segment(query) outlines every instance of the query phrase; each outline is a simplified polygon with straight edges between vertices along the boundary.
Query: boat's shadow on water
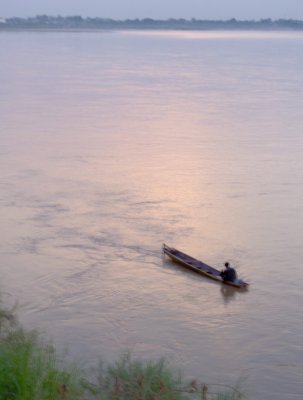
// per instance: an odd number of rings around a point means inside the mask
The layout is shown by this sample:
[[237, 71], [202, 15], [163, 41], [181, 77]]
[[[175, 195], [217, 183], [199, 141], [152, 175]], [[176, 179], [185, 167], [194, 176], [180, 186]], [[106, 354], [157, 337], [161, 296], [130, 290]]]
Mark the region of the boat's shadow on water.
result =
[[243, 295], [249, 292], [249, 288], [247, 287], [241, 288], [237, 288], [218, 282], [209, 279], [209, 278], [202, 276], [178, 263], [172, 261], [167, 258], [163, 254], [162, 261], [162, 267], [171, 273], [176, 273], [184, 275], [188, 279], [198, 281], [196, 280], [200, 280], [204, 284], [212, 285], [218, 288], [225, 304], [227, 304], [236, 299], [238, 295]]
[[224, 285], [226, 284], [221, 284], [221, 286], [220, 291], [225, 304], [227, 304], [236, 299], [237, 295], [243, 295], [247, 293], [248, 293], [249, 290], [248, 287], [242, 288], [235, 288], [230, 286]]

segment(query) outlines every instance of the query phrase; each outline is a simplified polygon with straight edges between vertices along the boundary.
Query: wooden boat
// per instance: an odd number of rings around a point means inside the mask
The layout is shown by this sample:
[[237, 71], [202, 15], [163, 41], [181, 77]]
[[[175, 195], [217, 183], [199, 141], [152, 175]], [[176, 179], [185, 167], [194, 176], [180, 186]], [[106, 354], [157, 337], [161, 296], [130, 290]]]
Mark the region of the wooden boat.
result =
[[240, 279], [232, 282], [223, 280], [220, 274], [220, 271], [208, 265], [203, 262], [196, 259], [174, 248], [170, 247], [163, 243], [163, 253], [167, 255], [175, 262], [182, 264], [182, 265], [191, 269], [201, 274], [219, 282], [238, 288], [246, 288], [249, 284]]

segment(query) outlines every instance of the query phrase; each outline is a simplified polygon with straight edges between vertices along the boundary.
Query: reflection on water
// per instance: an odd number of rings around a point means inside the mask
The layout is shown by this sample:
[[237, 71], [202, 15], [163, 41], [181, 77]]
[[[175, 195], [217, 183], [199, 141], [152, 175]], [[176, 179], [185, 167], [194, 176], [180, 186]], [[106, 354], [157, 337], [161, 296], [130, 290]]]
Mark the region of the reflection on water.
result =
[[[191, 33], [0, 33], [0, 75], [2, 79], [0, 95], [1, 145], [0, 215], [2, 224], [0, 235], [2, 287], [22, 304], [22, 320], [28, 327], [36, 326], [47, 332], [61, 349], [68, 345], [70, 356], [85, 357], [93, 364], [101, 353], [105, 360], [114, 360], [124, 349], [131, 349], [136, 355], [149, 358], [165, 356], [189, 375], [207, 382], [233, 383], [243, 375], [247, 376], [247, 388], [255, 400], [295, 399], [302, 393], [301, 284], [295, 277], [301, 274], [302, 188], [302, 55], [298, 50], [303, 38], [302, 34], [253, 34]], [[243, 292], [214, 282], [163, 260], [161, 249], [163, 241], [218, 268], [227, 259], [237, 266], [239, 276], [251, 282], [250, 290]]]
[[[236, 296], [237, 289], [224, 285], [222, 285], [221, 289], [221, 293], [223, 297], [225, 303], [228, 304], [231, 300], [235, 299], [235, 294]], [[243, 293], [243, 290], [242, 291]]]

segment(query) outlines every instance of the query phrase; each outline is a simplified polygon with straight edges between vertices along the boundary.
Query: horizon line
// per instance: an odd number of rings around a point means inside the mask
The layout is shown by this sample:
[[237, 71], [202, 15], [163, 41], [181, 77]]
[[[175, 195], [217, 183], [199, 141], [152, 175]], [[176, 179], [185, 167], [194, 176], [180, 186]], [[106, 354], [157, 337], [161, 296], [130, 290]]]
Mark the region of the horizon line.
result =
[[257, 19], [239, 19], [234, 17], [223, 19], [213, 19], [207, 18], [205, 19], [193, 17], [189, 18], [177, 17], [159, 18], [143, 17], [135, 17], [129, 18], [129, 17], [121, 19], [120, 18], [97, 16], [83, 16], [79, 14], [71, 14], [67, 15], [57, 14], [37, 14], [33, 15], [25, 16], [21, 17], [17, 16], [3, 17], [0, 14], [0, 19], [5, 20], [17, 18], [18, 19], [28, 19], [40, 17], [55, 18], [75, 18], [75, 17], [83, 19], [97, 19], [117, 21], [142, 21], [147, 20], [168, 22], [166, 21], [185, 21], [189, 22], [193, 21], [212, 22], [273, 22], [284, 21], [303, 22], [303, 19], [289, 18], [278, 18], [264, 17]]

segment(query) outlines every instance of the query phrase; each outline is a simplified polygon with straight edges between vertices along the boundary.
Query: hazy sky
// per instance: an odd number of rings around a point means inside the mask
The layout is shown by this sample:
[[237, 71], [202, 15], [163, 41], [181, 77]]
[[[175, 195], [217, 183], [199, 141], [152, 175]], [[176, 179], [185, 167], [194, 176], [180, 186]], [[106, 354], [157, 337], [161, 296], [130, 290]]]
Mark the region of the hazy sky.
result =
[[303, 0], [0, 0], [0, 17], [8, 17], [17, 16], [22, 17], [31, 16], [39, 14], [58, 15], [74, 15], [106, 17], [118, 19], [135, 18], [143, 18], [148, 17], [158, 19], [176, 18], [219, 19], [227, 19], [231, 18], [244, 19], [251, 19], [270, 18], [275, 19], [284, 18], [303, 19]]

